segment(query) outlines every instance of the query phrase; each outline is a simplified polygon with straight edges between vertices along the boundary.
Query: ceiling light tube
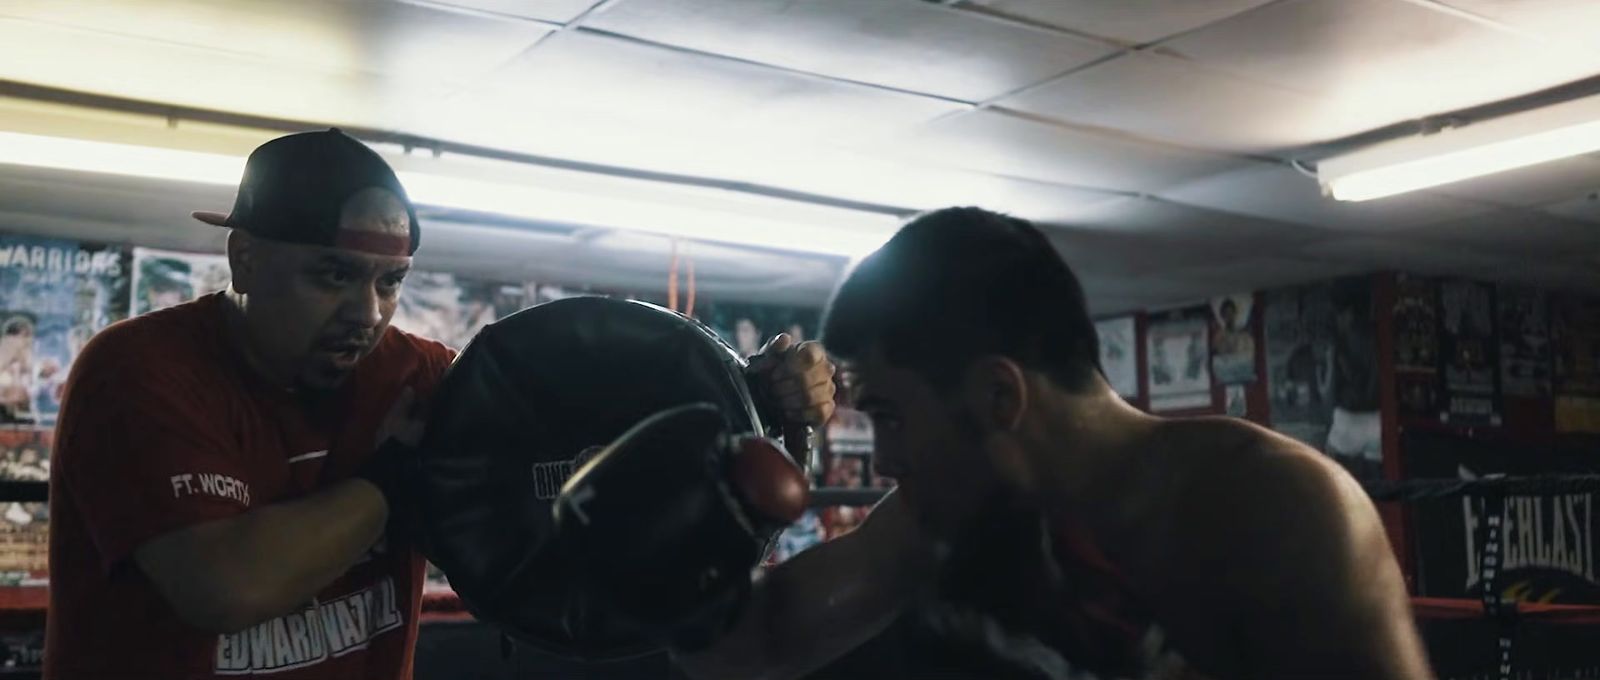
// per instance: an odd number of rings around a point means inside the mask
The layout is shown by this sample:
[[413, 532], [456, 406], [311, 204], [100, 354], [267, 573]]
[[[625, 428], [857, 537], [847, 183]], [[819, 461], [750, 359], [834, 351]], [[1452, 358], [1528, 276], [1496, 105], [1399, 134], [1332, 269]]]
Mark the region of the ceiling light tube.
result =
[[[821, 206], [774, 198], [739, 196], [737, 210], [707, 205], [708, 200], [676, 202], [631, 198], [624, 184], [609, 181], [591, 191], [554, 190], [527, 184], [478, 177], [470, 178], [403, 169], [396, 171], [411, 198], [419, 205], [491, 213], [527, 220], [630, 230], [762, 248], [850, 257], [864, 256], [879, 247], [895, 232], [900, 219], [893, 215]], [[0, 132], [0, 163], [236, 187], [243, 172], [244, 159], [235, 156], [67, 138]]]
[[1600, 96], [1584, 98], [1480, 122], [1426, 136], [1399, 139], [1319, 162], [1317, 172], [1325, 193], [1340, 201], [1363, 201], [1391, 196], [1584, 154], [1600, 151]]

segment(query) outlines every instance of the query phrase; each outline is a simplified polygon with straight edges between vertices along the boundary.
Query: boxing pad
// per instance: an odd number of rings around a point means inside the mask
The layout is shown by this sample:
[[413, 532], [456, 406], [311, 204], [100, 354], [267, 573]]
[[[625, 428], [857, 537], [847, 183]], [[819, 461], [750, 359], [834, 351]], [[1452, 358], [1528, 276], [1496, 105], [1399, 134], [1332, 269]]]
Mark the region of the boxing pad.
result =
[[459, 355], [433, 397], [427, 427], [414, 468], [419, 541], [425, 555], [444, 572], [470, 612], [513, 637], [549, 653], [584, 660], [618, 659], [656, 651], [658, 645], [645, 632], [612, 614], [601, 593], [583, 587], [556, 544], [552, 505], [573, 471], [650, 415], [686, 404], [708, 404], [727, 432], [764, 432], [743, 378], [743, 359], [703, 325], [669, 310], [639, 302], [587, 297], [561, 300], [525, 309], [483, 328]]
[[566, 484], [554, 511], [561, 546], [573, 564], [574, 586], [597, 595], [606, 607], [656, 638], [683, 649], [707, 644], [730, 623], [772, 536], [799, 518], [806, 506], [808, 485], [804, 472], [769, 439], [728, 433], [724, 418], [711, 405], [699, 404], [671, 409], [647, 418], [582, 467]]

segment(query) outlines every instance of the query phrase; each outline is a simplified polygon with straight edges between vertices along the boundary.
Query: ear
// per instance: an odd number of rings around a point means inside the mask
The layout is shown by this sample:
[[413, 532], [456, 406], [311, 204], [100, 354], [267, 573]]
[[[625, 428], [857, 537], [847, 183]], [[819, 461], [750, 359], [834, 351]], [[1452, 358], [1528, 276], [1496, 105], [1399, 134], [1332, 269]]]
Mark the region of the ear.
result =
[[976, 360], [964, 371], [962, 388], [964, 400], [968, 408], [985, 432], [1013, 432], [1020, 426], [1030, 398], [1028, 384], [1025, 373], [1015, 361], [1001, 356], [985, 356]]
[[229, 232], [227, 243], [227, 256], [232, 280], [231, 289], [240, 294], [249, 294], [258, 263], [258, 254], [256, 245], [250, 235], [240, 230], [236, 229]]

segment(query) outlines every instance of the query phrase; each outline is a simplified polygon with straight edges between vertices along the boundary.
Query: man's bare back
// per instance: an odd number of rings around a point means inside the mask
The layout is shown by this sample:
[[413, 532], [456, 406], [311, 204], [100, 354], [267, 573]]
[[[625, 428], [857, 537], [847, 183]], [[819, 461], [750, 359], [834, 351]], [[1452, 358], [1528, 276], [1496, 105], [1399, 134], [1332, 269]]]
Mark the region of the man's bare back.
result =
[[[1254, 677], [1268, 667], [1282, 672], [1339, 674], [1342, 664], [1359, 664], [1375, 678], [1427, 673], [1417, 645], [1392, 645], [1391, 656], [1363, 657], [1332, 637], [1354, 640], [1415, 639], [1405, 589], [1379, 518], [1357, 483], [1336, 464], [1310, 447], [1244, 421], [1224, 418], [1164, 420], [1152, 436], [1132, 476], [1122, 481], [1119, 504], [1105, 507], [1065, 507], [1050, 513], [1046, 523], [1084, 528], [1105, 559], [1124, 578], [1132, 594], [1148, 605], [1151, 622], [1190, 670], [1214, 677]], [[1317, 647], [1328, 654], [1319, 658], [1275, 659], [1270, 651], [1278, 640], [1283, 648], [1303, 648], [1305, 635], [1331, 638]], [[1281, 613], [1298, 609], [1297, 604], [1326, 614], [1327, 621], [1362, 621], [1362, 626], [1283, 619]]]
[[735, 629], [712, 649], [680, 658], [696, 677], [799, 678], [900, 622], [924, 636], [911, 655], [927, 662], [919, 677], [1301, 677], [1409, 680], [1429, 677], [1397, 563], [1375, 509], [1361, 487], [1325, 455], [1245, 421], [1217, 418], [1174, 420], [1146, 414], [1115, 395], [1099, 369], [1095, 335], [1078, 282], [1038, 230], [1024, 221], [965, 207], [921, 216], [854, 269], [835, 296], [824, 332], [830, 350], [845, 362], [854, 406], [873, 419], [875, 470], [898, 485], [855, 532], [800, 554], [762, 577]]

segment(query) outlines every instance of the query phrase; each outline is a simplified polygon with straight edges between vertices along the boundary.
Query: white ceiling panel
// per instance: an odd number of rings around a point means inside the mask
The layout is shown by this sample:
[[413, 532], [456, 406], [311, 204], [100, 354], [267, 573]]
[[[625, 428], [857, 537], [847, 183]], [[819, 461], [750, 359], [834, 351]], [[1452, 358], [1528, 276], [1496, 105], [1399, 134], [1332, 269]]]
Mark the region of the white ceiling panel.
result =
[[1294, 0], [1273, 4], [1169, 42], [1162, 47], [1180, 55], [1257, 80], [1322, 96], [1342, 114], [1368, 114], [1394, 121], [1476, 105], [1534, 91], [1600, 73], [1600, 56], [1540, 43], [1414, 3], [1391, 0]]
[[1197, 266], [1180, 267], [1171, 273], [1188, 280], [1202, 281], [1221, 290], [1250, 291], [1328, 279], [1368, 271], [1362, 264], [1288, 256], [1264, 256], [1239, 258]]
[[[0, 19], [0, 35], [8, 60], [3, 69], [8, 79], [76, 90], [188, 106], [246, 112], [257, 115], [355, 125], [381, 120], [387, 108], [380, 104], [391, 95], [398, 101], [402, 90], [375, 76], [319, 71], [183, 46], [151, 47], [147, 41]], [[295, 92], [295, 97], [281, 96], [285, 92]]]
[[1031, 28], [987, 21], [922, 3], [849, 0], [816, 0], [798, 3], [787, 0], [658, 0], [618, 3], [585, 20], [586, 27], [813, 73], [969, 101], [984, 101], [1056, 75], [1110, 53], [1112, 47]]
[[446, 103], [452, 112], [490, 112], [520, 123], [522, 129], [496, 130], [515, 145], [517, 136], [549, 134], [539, 128], [540, 119], [581, 121], [584, 125], [612, 126], [640, 134], [670, 138], [685, 134], [710, 138], [757, 140], [774, 136], [789, 142], [882, 134], [959, 110], [961, 105], [792, 74], [580, 32], [566, 32], [555, 36]]
[[1589, 0], [1436, 0], [1443, 4], [1503, 23], [1518, 30], [1527, 31], [1547, 39], [1565, 41], [1576, 47], [1593, 50], [1600, 49], [1595, 40], [1595, 27], [1600, 24], [1600, 4]]
[[129, 244], [170, 249], [221, 252], [225, 242], [226, 231], [190, 219], [187, 212], [198, 209], [227, 209], [233, 198], [233, 190], [224, 187], [202, 186], [159, 181], [87, 176], [83, 174], [0, 165], [0, 232], [32, 233], [104, 243]]
[[[25, 68], [29, 80], [71, 87], [91, 69], [109, 71], [132, 88], [155, 86], [162, 99], [194, 97], [191, 93], [220, 83], [193, 80], [153, 67], [186, 61], [260, 62], [256, 71], [273, 69], [334, 74], [377, 74], [406, 86], [426, 86], [469, 78], [507, 61], [549, 32], [548, 28], [520, 21], [466, 15], [393, 2], [280, 2], [272, 0], [235, 0], [223, 3], [188, 0], [125, 0], [118, 2], [0, 2], [0, 17], [12, 19], [0, 31], [6, 41], [38, 42], [34, 32], [63, 41], [68, 55], [80, 49], [117, 53], [119, 58], [104, 63], [81, 55], [49, 60], [32, 59], [6, 67], [7, 75], [15, 78], [13, 68]], [[279, 98], [292, 89], [272, 89], [265, 93]]]
[[1600, 225], [1557, 217], [1533, 210], [1499, 210], [1452, 221], [1408, 229], [1405, 238], [1441, 244], [1446, 247], [1464, 246], [1500, 256], [1521, 258], [1531, 263], [1543, 263], [1552, 258], [1560, 258], [1587, 251], [1600, 254]]
[[1250, 167], [1201, 179], [1161, 193], [1163, 198], [1218, 210], [1345, 231], [1383, 231], [1460, 218], [1489, 211], [1486, 205], [1440, 196], [1412, 194], [1364, 202], [1342, 202], [1323, 196], [1316, 180], [1284, 165], [1257, 164]]
[[[418, 4], [460, 7], [464, 9], [559, 23], [568, 23], [603, 0], [423, 0]], [[408, 0], [397, 0], [404, 3]]]
[[1584, 196], [1600, 189], [1600, 156], [1582, 156], [1532, 166], [1441, 186], [1431, 191], [1437, 194], [1470, 200], [1483, 201], [1505, 206], [1526, 207], [1546, 205]]
[[1329, 237], [1332, 232], [1307, 225], [1255, 218], [1153, 199], [1127, 198], [1120, 201], [1105, 203], [1087, 208], [1071, 221], [1073, 227], [1146, 238], [1153, 248], [1184, 244], [1197, 248], [1196, 253], [1204, 257], [1206, 252], [1233, 251], [1244, 253], [1257, 253]]
[[1259, 83], [1160, 52], [1133, 52], [999, 102], [999, 106], [1071, 122], [1122, 130], [1142, 137], [1168, 141], [1187, 146], [1240, 153], [1262, 153], [1339, 138], [1388, 122], [1360, 112], [1340, 111], [1310, 95], [1269, 84]]
[[1239, 166], [1244, 162], [1212, 154], [1111, 136], [1037, 121], [997, 111], [984, 110], [943, 119], [905, 137], [887, 140], [877, 149], [894, 155], [929, 163], [953, 165], [994, 174], [1106, 190], [1132, 192], [1154, 192], [1188, 180]]
[[1084, 276], [1106, 279], [1125, 279], [1129, 286], [1146, 277], [1163, 278], [1181, 267], [1203, 265], [1237, 258], [1247, 251], [1247, 244], [1224, 240], [1176, 239], [1113, 233], [1071, 227], [1047, 229], [1047, 236], [1070, 265]]
[[1543, 211], [1559, 216], [1591, 223], [1600, 223], [1600, 191], [1595, 191], [1583, 196], [1545, 206]]
[[1375, 269], [1388, 269], [1431, 275], [1472, 277], [1477, 276], [1494, 276], [1497, 271], [1519, 262], [1518, 258], [1491, 254], [1461, 245], [1444, 244], [1392, 237], [1377, 237], [1365, 236], [1313, 244], [1302, 248], [1302, 253], [1315, 258], [1363, 265]]
[[965, 4], [983, 7], [1001, 13], [1044, 23], [1129, 44], [1146, 44], [1218, 21], [1267, 3], [1272, 0], [965, 0]]
[[1214, 284], [1186, 278], [1166, 272], [1134, 278], [1122, 277], [1102, 277], [1091, 274], [1080, 276], [1087, 299], [1091, 301], [1101, 297], [1137, 301], [1140, 308], [1149, 309], [1202, 300], [1210, 296], [1235, 292], [1218, 287]]

